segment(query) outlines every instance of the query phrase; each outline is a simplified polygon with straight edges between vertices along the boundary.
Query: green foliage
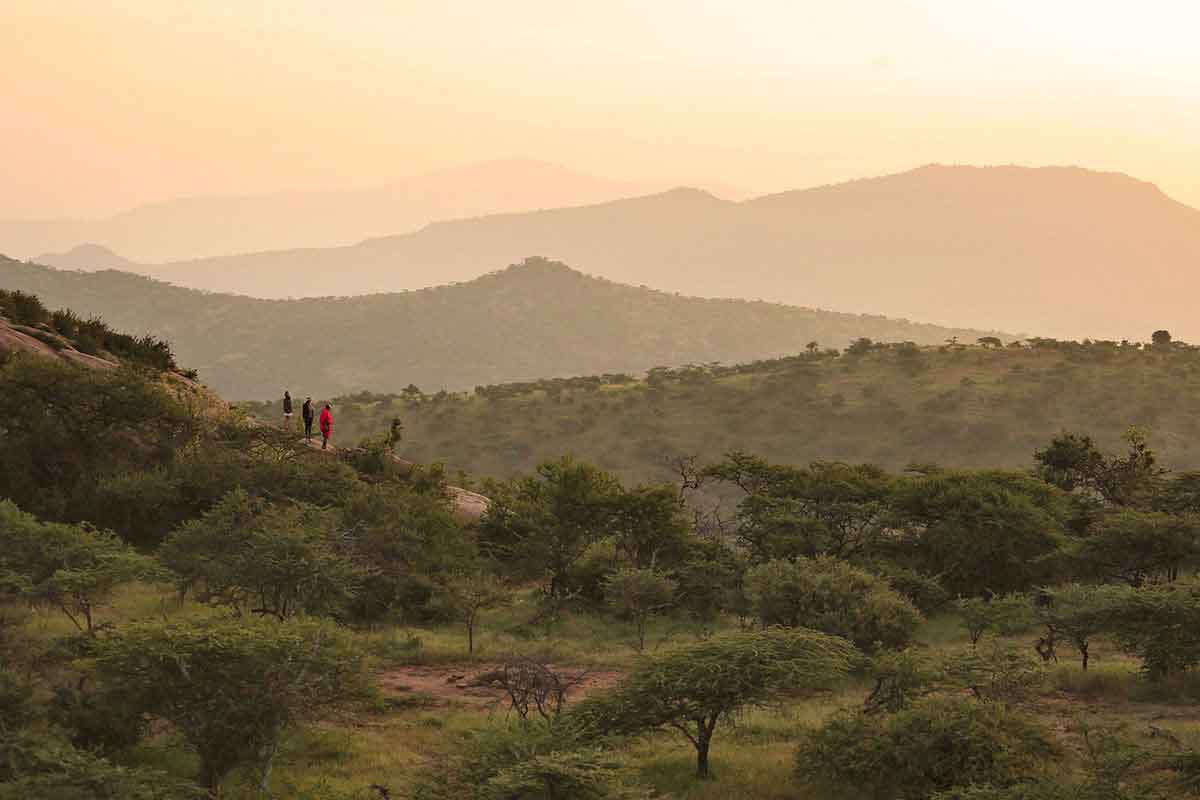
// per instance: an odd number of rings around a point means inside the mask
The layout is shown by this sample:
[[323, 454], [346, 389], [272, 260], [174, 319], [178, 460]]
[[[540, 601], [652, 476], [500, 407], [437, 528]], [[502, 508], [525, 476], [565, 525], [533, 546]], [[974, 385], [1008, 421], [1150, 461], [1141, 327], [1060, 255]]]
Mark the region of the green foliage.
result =
[[1200, 536], [1200, 519], [1193, 515], [1176, 515], [1159, 512], [1147, 512], [1123, 508], [1100, 519], [1085, 536], [1073, 543], [1071, 553], [1080, 574], [1106, 580], [1119, 580], [1137, 588], [1152, 579], [1175, 579], [1181, 565], [1195, 557]]
[[583, 742], [575, 729], [556, 721], [541, 720], [489, 726], [473, 733], [453, 762], [430, 771], [411, 793], [414, 800], [612, 800], [630, 800], [647, 797], [647, 793], [630, 780], [622, 764], [605, 749]]
[[[1200, 350], [1182, 347], [1161, 355], [1131, 344], [1058, 342], [1054, 347], [919, 349], [924, 370], [912, 378], [904, 346], [878, 349], [857, 358], [856, 372], [847, 372], [845, 358], [818, 351], [758, 362], [659, 370], [654, 380], [622, 381], [603, 375], [486, 387], [413, 406], [397, 395], [372, 393], [336, 399], [342, 437], [385, 434], [394, 415], [405, 416], [404, 457], [419, 461], [441, 461], [475, 475], [507, 479], [567, 452], [618, 474], [626, 484], [672, 482], [678, 476], [663, 458], [664, 453], [693, 453], [701, 463], [714, 463], [736, 448], [755, 453], [774, 463], [806, 465], [815, 460], [875, 463], [895, 473], [915, 459], [954, 468], [1027, 469], [1031, 453], [1065, 430], [1088, 431], [1100, 452], [1123, 452], [1129, 445], [1120, 438], [1132, 423], [1147, 429], [1163, 463], [1178, 469], [1200, 469], [1200, 449], [1190, 446], [1200, 421], [1200, 408], [1185, 398], [1200, 396]], [[708, 504], [720, 498], [733, 507], [720, 488], [710, 483], [698, 492]], [[278, 401], [253, 407], [262, 420], [276, 423]], [[864, 383], [882, 387], [868, 397], [861, 390]], [[575, 362], [559, 374], [577, 374], [582, 366]], [[976, 385], [964, 390], [961, 378], [970, 376]]]
[[612, 500], [610, 527], [618, 549], [632, 565], [642, 568], [674, 564], [678, 562], [687, 546], [690, 529], [688, 520], [684, 516], [675, 490], [667, 486], [651, 486], [619, 491]]
[[620, 618], [629, 620], [634, 624], [636, 632], [636, 650], [644, 651], [646, 627], [650, 618], [665, 611], [672, 606], [677, 596], [678, 583], [654, 568], [631, 567], [619, 569], [607, 576], [604, 582], [605, 599], [610, 609]]
[[952, 681], [971, 690], [977, 699], [1004, 703], [1015, 702], [1025, 699], [1030, 692], [1044, 683], [1046, 675], [1045, 664], [1025, 647], [997, 641], [991, 643], [990, 647], [972, 649], [950, 657], [945, 665], [946, 676]]
[[718, 722], [744, 708], [778, 701], [782, 693], [821, 686], [845, 674], [858, 654], [846, 640], [807, 630], [775, 628], [761, 632], [722, 634], [694, 644], [680, 645], [641, 659], [613, 690], [604, 695], [593, 695], [575, 706], [569, 713], [572, 723], [593, 734], [631, 734], [662, 728], [675, 729], [691, 742], [697, 751], [697, 773], [701, 778], [709, 775], [709, 747]]
[[350, 615], [356, 621], [373, 622], [395, 617], [416, 620], [429, 619], [440, 577], [460, 571], [478, 560], [476, 542], [452, 518], [444, 498], [439, 495], [416, 492], [402, 484], [386, 483], [359, 486], [342, 497], [341, 519], [343, 528], [349, 532], [357, 558], [371, 566], [350, 606]]
[[545, 579], [547, 594], [560, 599], [570, 592], [569, 575], [572, 568], [592, 544], [610, 532], [614, 503], [621, 491], [615, 478], [593, 467], [564, 460], [541, 465], [534, 476], [496, 487], [491, 493], [492, 505], [479, 524], [479, 539], [483, 547], [516, 576], [528, 579]]
[[964, 597], [1024, 591], [1041, 581], [1049, 571], [1048, 559], [1059, 551], [1065, 505], [1050, 487], [1022, 474], [998, 472], [940, 472], [909, 478], [897, 490], [894, 501], [902, 519], [905, 536], [900, 551], [921, 573], [936, 575], [950, 593]]
[[1095, 586], [1076, 584], [1068, 584], [1042, 591], [1042, 601], [1037, 604], [1037, 613], [1052, 640], [1064, 639], [1077, 649], [1080, 654], [1082, 669], [1087, 670], [1089, 662], [1089, 647], [1093, 638], [1112, 629], [1116, 621], [1126, 616], [1135, 595], [1125, 587], [1106, 585]]
[[105, 755], [115, 755], [126, 751], [142, 740], [148, 731], [148, 721], [126, 688], [120, 685], [95, 686], [88, 681], [86, 672], [75, 684], [58, 686], [47, 710], [49, 719], [69, 733], [70, 742], [75, 748]]
[[1143, 669], [1150, 679], [1157, 681], [1200, 664], [1200, 588], [1193, 585], [1173, 585], [1147, 587], [1137, 590], [1125, 589], [1118, 604], [1111, 610], [1109, 628], [1124, 649], [1142, 660]]
[[902, 650], [882, 651], [872, 658], [868, 673], [875, 683], [864, 704], [864, 712], [869, 713], [887, 712], [894, 713], [910, 706], [917, 700], [929, 694], [937, 688], [945, 677], [943, 667], [927, 655], [913, 648], [906, 648]]
[[468, 654], [474, 653], [476, 629], [482, 612], [506, 604], [510, 599], [509, 593], [501, 582], [492, 574], [480, 568], [476, 568], [450, 576], [439, 586], [430, 601], [430, 606], [436, 616], [465, 624], [468, 637]]
[[272, 620], [248, 618], [169, 624], [136, 624], [98, 642], [96, 661], [97, 674], [108, 686], [122, 686], [134, 709], [172, 724], [199, 758], [199, 783], [214, 794], [230, 771], [244, 765], [267, 768], [284, 731], [357, 694], [362, 686], [362, 657], [348, 636], [330, 625], [307, 621], [276, 622]]
[[177, 575], [181, 592], [192, 591], [204, 600], [226, 605], [241, 613], [269, 614], [282, 620], [300, 613], [338, 615], [350, 605], [369, 570], [361, 563], [334, 513], [302, 505], [272, 506], [236, 489], [208, 512], [169, 535], [159, 550], [159, 558]]
[[929, 616], [945, 608], [950, 599], [949, 593], [936, 577], [922, 574], [910, 568], [896, 563], [883, 560], [865, 562], [863, 567], [885, 579], [893, 589], [908, 599], [922, 614]]
[[139, 580], [154, 580], [163, 576], [153, 560], [136, 552], [111, 533], [84, 526], [42, 522], [18, 509], [11, 501], [3, 500], [0, 504], [0, 572], [10, 572], [22, 579], [24, 598], [30, 602], [51, 606], [59, 610], [82, 632], [93, 634], [98, 624], [96, 614], [109, 600], [117, 587]]
[[1018, 594], [986, 599], [978, 597], [960, 598], [955, 603], [956, 609], [967, 631], [973, 646], [977, 645], [983, 634], [990, 631], [1003, 635], [1018, 633], [1026, 629], [1035, 622], [1033, 605], [1026, 596]]
[[1088, 436], [1070, 433], [1064, 433], [1054, 439], [1048, 447], [1035, 453], [1039, 474], [1047, 481], [1069, 491], [1082, 490], [1094, 493], [1105, 502], [1117, 506], [1130, 506], [1145, 503], [1155, 492], [1155, 484], [1163, 473], [1143, 431], [1136, 428], [1128, 428], [1123, 436], [1129, 450], [1123, 455], [1104, 456]]
[[84, 507], [98, 480], [127, 470], [151, 468], [169, 461], [175, 448], [189, 440], [197, 423], [152, 377], [132, 369], [95, 370], [33, 356], [12, 358], [0, 365], [0, 433], [4, 434], [5, 446], [0, 452], [0, 493], [41, 518], [65, 521], [79, 520], [78, 509]]
[[883, 579], [831, 557], [791, 561], [771, 561], [749, 569], [745, 578], [745, 591], [755, 614], [764, 625], [802, 626], [844, 637], [865, 651], [903, 647], [910, 643], [922, 616], [909, 601], [891, 588]]
[[953, 697], [927, 699], [893, 715], [841, 714], [805, 737], [797, 752], [797, 772], [801, 780], [851, 797], [870, 797], [880, 800], [926, 797], [933, 793], [974, 783], [1006, 786], [1035, 775], [1057, 750], [1048, 735], [1032, 722], [998, 704]]
[[737, 530], [739, 541], [755, 560], [831, 555], [844, 558], [859, 555], [872, 548], [886, 523], [892, 478], [874, 466], [816, 462], [803, 469], [773, 465], [739, 450], [727, 455], [724, 461], [707, 469], [707, 476], [738, 486], [747, 494], [738, 507]]
[[24, 735], [0, 741], [0, 800], [157, 800], [181, 800], [204, 797], [206, 793], [173, 777], [155, 770], [116, 765], [93, 753], [39, 736]]
[[720, 539], [693, 537], [689, 542], [680, 564], [670, 571], [671, 576], [678, 584], [676, 606], [694, 618], [706, 622], [713, 620], [723, 610], [736, 610], [734, 599], [739, 593], [745, 568], [743, 557]]

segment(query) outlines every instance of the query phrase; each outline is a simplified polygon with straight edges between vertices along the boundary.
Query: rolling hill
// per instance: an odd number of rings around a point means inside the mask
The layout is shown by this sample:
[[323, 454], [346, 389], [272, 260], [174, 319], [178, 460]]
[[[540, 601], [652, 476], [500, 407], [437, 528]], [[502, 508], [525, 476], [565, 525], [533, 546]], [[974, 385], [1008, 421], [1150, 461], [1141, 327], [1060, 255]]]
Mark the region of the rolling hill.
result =
[[[1188, 346], [1148, 347], [1037, 341], [1035, 346], [856, 347], [843, 354], [820, 352], [738, 366], [660, 370], [637, 382], [600, 377], [487, 387], [469, 394], [431, 395], [362, 393], [333, 399], [341, 434], [349, 439], [385, 433], [395, 416], [404, 424], [403, 456], [416, 460], [438, 460], [476, 476], [505, 477], [531, 472], [538, 463], [568, 454], [616, 472], [628, 481], [678, 481], [666, 459], [691, 454], [710, 464], [732, 449], [743, 449], [779, 463], [803, 464], [816, 459], [874, 463], [895, 471], [917, 462], [968, 468], [1023, 468], [1032, 465], [1034, 452], [1063, 430], [1088, 433], [1109, 452], [1125, 449], [1121, 437], [1132, 425], [1144, 428], [1163, 465], [1176, 470], [1200, 470], [1200, 349]], [[250, 407], [267, 420], [278, 417], [279, 402]]]
[[58, 263], [49, 255], [87, 243], [101, 245], [132, 260], [154, 262], [295, 247], [328, 247], [416, 229], [435, 220], [600, 202], [652, 191], [651, 185], [608, 180], [587, 175], [547, 162], [513, 159], [440, 170], [376, 186], [355, 189], [281, 192], [248, 196], [206, 196], [177, 199], [141, 206], [107, 218], [90, 220], [0, 220], [0, 252], [62, 266], [90, 266]]
[[857, 338], [934, 343], [953, 337], [972, 340], [983, 332], [756, 302], [689, 298], [591, 278], [558, 263], [536, 258], [467, 283], [396, 294], [284, 301], [215, 294], [180, 288], [129, 273], [64, 271], [6, 259], [0, 261], [0, 287], [37, 293], [49, 305], [70, 307], [85, 315], [101, 315], [109, 324], [169, 339], [181, 361], [197, 369], [204, 381], [230, 398], [272, 398], [288, 387], [295, 396], [341, 393], [360, 390], [397, 391], [411, 383], [429, 389], [461, 390], [482, 384], [590, 373], [639, 373], [656, 365], [741, 361], [800, 352], [811, 341], [838, 348]]
[[1121, 175], [1062, 168], [932, 166], [897, 175], [734, 202], [690, 189], [581, 207], [499, 215], [432, 224], [415, 233], [368, 240], [345, 248], [287, 250], [141, 267], [136, 270], [183, 286], [266, 297], [340, 295], [403, 290], [477, 277], [497, 263], [510, 263], [535, 253], [558, 259], [605, 279], [707, 297], [738, 297], [919, 319], [950, 325], [1035, 331], [1060, 338], [1145, 338], [1155, 328], [1169, 328], [1185, 338], [1200, 340], [1200, 322], [1193, 312], [1193, 298], [1200, 287], [1200, 212], [1170, 199], [1152, 185]]

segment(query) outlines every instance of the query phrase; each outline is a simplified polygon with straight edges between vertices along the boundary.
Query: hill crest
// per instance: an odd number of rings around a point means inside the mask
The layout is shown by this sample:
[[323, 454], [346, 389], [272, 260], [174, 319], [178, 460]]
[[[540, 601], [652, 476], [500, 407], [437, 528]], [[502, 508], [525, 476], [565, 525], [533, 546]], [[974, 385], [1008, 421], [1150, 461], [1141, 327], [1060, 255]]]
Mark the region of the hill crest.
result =
[[363, 390], [398, 391], [410, 384], [455, 390], [486, 384], [590, 373], [640, 373], [654, 366], [751, 360], [800, 352], [810, 343], [841, 347], [860, 337], [938, 344], [953, 336], [973, 340], [985, 331], [947, 328], [881, 317], [845, 314], [757, 301], [693, 298], [592, 277], [553, 260], [534, 258], [467, 282], [401, 293], [291, 300], [264, 300], [190, 290], [123, 272], [69, 272], [8, 260], [0, 261], [0, 284], [36, 293], [51, 303], [100, 316], [125, 329], [149, 332], [172, 342], [180, 359], [226, 396], [237, 398], [273, 397], [287, 387], [314, 395]]

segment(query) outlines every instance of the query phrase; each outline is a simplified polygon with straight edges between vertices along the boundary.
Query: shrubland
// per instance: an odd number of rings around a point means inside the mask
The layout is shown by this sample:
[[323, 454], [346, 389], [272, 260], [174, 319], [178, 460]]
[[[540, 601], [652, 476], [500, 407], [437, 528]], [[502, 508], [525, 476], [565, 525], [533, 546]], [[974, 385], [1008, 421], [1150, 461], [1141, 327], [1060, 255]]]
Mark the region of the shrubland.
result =
[[[1096, 798], [1186, 797], [1200, 792], [1200, 581], [1200, 498], [1195, 473], [1172, 471], [1139, 428], [1113, 438], [1059, 430], [1029, 449], [1025, 466], [940, 466], [918, 451], [907, 468], [832, 460], [788, 462], [736, 447], [710, 459], [689, 452], [671, 458], [671, 481], [643, 480], [561, 454], [515, 476], [481, 481], [491, 505], [478, 523], [455, 520], [439, 468], [402, 473], [381, 467], [404, 440], [393, 434], [356, 450], [322, 451], [228, 409], [191, 409], [146, 365], [102, 371], [15, 354], [0, 364], [0, 396], [21, 391], [28, 404], [0, 422], [6, 437], [0, 508], [0, 797], [85, 798], [529, 798]], [[29, 438], [80, 407], [92, 416], [42, 449]]]
[[[1033, 339], [1007, 346], [959, 342], [930, 345], [861, 341], [840, 352], [819, 347], [783, 358], [740, 364], [697, 364], [650, 369], [646, 374], [604, 374], [478, 386], [471, 392], [447, 392], [421, 384], [398, 393], [358, 392], [334, 398], [342, 431], [354, 437], [385, 432], [395, 417], [403, 420], [405, 434], [399, 452], [416, 461], [443, 461], [450, 471], [505, 479], [534, 471], [539, 464], [571, 454], [634, 483], [674, 481], [678, 459], [693, 456], [712, 464], [734, 449], [751, 452], [780, 464], [807, 464], [818, 461], [876, 465], [895, 472], [920, 462], [969, 469], [1026, 469], [1032, 454], [1064, 430], [1088, 432], [1104, 450], [1121, 451], [1123, 431], [1135, 426], [1147, 432], [1147, 442], [1165, 466], [1178, 471], [1200, 470], [1200, 349], [1178, 342], [1159, 344]], [[279, 401], [246, 405], [252, 413], [273, 423], [278, 419]], [[1107, 492], [1120, 492], [1119, 468], [1107, 475], [1080, 479], [1117, 481]], [[865, 474], [857, 479], [861, 491], [870, 491]]]

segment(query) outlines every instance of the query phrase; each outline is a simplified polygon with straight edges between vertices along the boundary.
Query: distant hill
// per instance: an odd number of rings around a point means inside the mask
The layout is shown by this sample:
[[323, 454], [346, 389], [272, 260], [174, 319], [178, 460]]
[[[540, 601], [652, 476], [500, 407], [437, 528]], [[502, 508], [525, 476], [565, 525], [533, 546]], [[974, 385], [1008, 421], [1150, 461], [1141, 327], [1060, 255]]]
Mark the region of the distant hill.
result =
[[292, 192], [245, 196], [207, 196], [177, 199], [138, 207], [104, 219], [11, 221], [0, 220], [0, 252], [57, 266], [97, 268], [108, 266], [65, 263], [42, 255], [95, 242], [134, 261], [156, 262], [294, 247], [326, 247], [361, 241], [366, 238], [410, 231], [437, 220], [593, 203], [655, 191], [655, 186], [593, 177], [551, 163], [516, 159], [489, 162], [423, 174], [382, 185], [358, 189]]
[[32, 260], [38, 263], [61, 269], [82, 270], [111, 270], [136, 271], [136, 264], [101, 245], [88, 243], [76, 246], [65, 252], [43, 254]]
[[858, 338], [937, 344], [951, 337], [972, 341], [984, 332], [756, 302], [688, 298], [588, 277], [559, 263], [536, 258], [467, 283], [405, 293], [343, 298], [273, 301], [187, 290], [128, 273], [63, 271], [3, 258], [0, 262], [0, 287], [37, 293], [50, 306], [68, 306], [83, 314], [100, 315], [112, 325], [169, 339], [181, 362], [197, 369], [203, 380], [229, 398], [269, 398], [289, 388], [294, 395], [343, 393], [365, 389], [394, 392], [413, 383], [428, 390], [460, 390], [483, 384], [591, 373], [638, 373], [658, 365], [742, 361], [801, 352], [810, 341], [839, 348]]
[[951, 325], [1036, 331], [1061, 338], [1144, 338], [1157, 327], [1200, 341], [1200, 319], [1194, 312], [1194, 298], [1200, 290], [1200, 212], [1171, 200], [1152, 185], [1125, 176], [1068, 168], [930, 166], [902, 174], [736, 202], [688, 189], [583, 207], [498, 215], [429, 225], [418, 232], [329, 249], [289, 250], [138, 268], [143, 272], [186, 286], [267, 297], [358, 294], [409, 289], [476, 277], [497, 263], [510, 263], [537, 252], [607, 279], [707, 297], [741, 297], [926, 320]]
[[[1162, 348], [1041, 341], [1038, 346], [991, 348], [972, 346], [857, 348], [850, 354], [817, 353], [718, 369], [694, 368], [655, 372], [645, 380], [624, 382], [600, 377], [489, 387], [475, 393], [444, 396], [398, 396], [367, 392], [333, 399], [342, 436], [382, 435], [397, 415], [404, 421], [404, 440], [399, 452], [414, 460], [438, 460], [476, 476], [506, 477], [531, 471], [539, 462], [570, 454], [619, 473], [628, 481], [676, 481], [666, 459], [691, 454], [710, 464], [732, 449], [744, 449], [780, 463], [801, 464], [814, 460], [872, 462], [897, 471], [914, 462], [978, 468], [1030, 467], [1033, 453], [1064, 429], [1089, 433], [1108, 451], [1124, 450], [1121, 436], [1131, 426], [1143, 427], [1164, 465], [1177, 470], [1200, 470], [1200, 349], [1182, 345]], [[251, 409], [271, 420], [279, 414], [277, 402]]]

